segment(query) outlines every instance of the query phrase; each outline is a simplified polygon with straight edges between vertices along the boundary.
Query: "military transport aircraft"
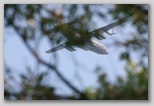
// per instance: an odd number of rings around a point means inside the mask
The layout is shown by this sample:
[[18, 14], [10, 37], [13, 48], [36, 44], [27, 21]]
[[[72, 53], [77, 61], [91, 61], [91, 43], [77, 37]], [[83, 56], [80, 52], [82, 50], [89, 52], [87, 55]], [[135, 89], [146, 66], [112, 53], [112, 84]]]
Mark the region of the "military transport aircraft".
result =
[[[55, 27], [51, 30], [54, 31], [59, 31], [66, 37], [68, 41], [65, 42], [65, 43], [58, 45], [58, 46], [46, 51], [46, 53], [52, 53], [54, 52], [62, 49], [65, 48], [70, 51], [72, 52], [73, 51], [77, 51], [73, 48], [75, 47], [78, 47], [83, 49], [89, 51], [89, 50], [94, 52], [98, 54], [108, 54], [107, 47], [103, 44], [95, 40], [93, 40], [89, 37], [91, 39], [84, 39], [84, 41], [83, 45], [78, 45], [74, 43], [74, 44], [71, 42], [81, 42], [83, 37], [80, 35], [83, 33], [79, 33], [71, 29], [68, 29], [68, 26], [73, 23], [70, 22], [68, 23], [63, 24], [62, 23], [61, 28], [65, 28], [62, 30], [58, 30], [57, 28], [59, 27]], [[108, 31], [111, 29], [118, 25], [119, 25], [125, 21], [123, 20], [119, 20], [117, 21], [110, 24], [100, 28], [93, 31], [87, 32], [89, 33], [84, 33], [85, 36], [85, 34], [88, 35], [92, 35], [92, 36], [97, 38], [100, 40], [105, 39], [104, 35], [103, 37], [103, 32], [108, 33], [106, 34], [112, 35], [116, 33], [113, 33], [113, 30], [112, 33]], [[67, 30], [71, 30], [68, 32], [71, 32], [72, 31], [74, 35], [70, 35], [70, 33], [69, 33], [64, 29], [67, 28]]]

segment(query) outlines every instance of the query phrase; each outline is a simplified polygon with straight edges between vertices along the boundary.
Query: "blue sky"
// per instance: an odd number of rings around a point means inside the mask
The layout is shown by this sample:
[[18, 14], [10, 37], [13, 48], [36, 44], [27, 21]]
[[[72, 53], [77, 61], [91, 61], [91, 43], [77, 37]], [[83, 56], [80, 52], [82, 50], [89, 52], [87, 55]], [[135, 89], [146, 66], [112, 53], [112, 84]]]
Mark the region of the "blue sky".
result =
[[[125, 68], [124, 70], [125, 63], [119, 60], [119, 55], [123, 50], [123, 49], [112, 46], [114, 47], [109, 46], [112, 42], [114, 40], [124, 41], [124, 40], [129, 38], [130, 36], [127, 34], [131, 32], [135, 32], [135, 31], [132, 26], [129, 22], [126, 22], [126, 27], [120, 28], [122, 27], [118, 27], [114, 28], [116, 35], [112, 36], [105, 34], [106, 39], [101, 41], [100, 42], [104, 44], [108, 47], [109, 54], [107, 55], [101, 55], [94, 53], [90, 51], [85, 51], [81, 49], [77, 48], [77, 51], [73, 52], [70, 52], [65, 49], [62, 50], [57, 52], [57, 56], [58, 68], [63, 75], [67, 79], [74, 85], [79, 89], [82, 90], [86, 87], [92, 86], [97, 87], [97, 76], [94, 70], [97, 66], [101, 66], [104, 70], [104, 72], [108, 75], [108, 79], [110, 82], [114, 82], [117, 75], [124, 76], [125, 76]], [[15, 74], [18, 73], [25, 73], [26, 75], [26, 70], [24, 70], [26, 66], [30, 66], [34, 70], [34, 75], [38, 75], [41, 71], [40, 70], [36, 70], [36, 61], [27, 49], [23, 44], [23, 43], [15, 32], [10, 28], [6, 28], [8, 29], [4, 29], [4, 58], [8, 66], [12, 67], [16, 70]], [[67, 94], [72, 92], [65, 85], [54, 73], [50, 73], [47, 77], [43, 82], [48, 85], [54, 86], [57, 88], [56, 92], [60, 94]], [[53, 54], [46, 54], [45, 51], [51, 48], [49, 44], [48, 43], [46, 38], [45, 38], [41, 40], [41, 42], [40, 46], [38, 50], [39, 55], [45, 60], [49, 62], [53, 63], [54, 57], [53, 59]], [[99, 19], [97, 17], [93, 19], [97, 24], [96, 23], [95, 29], [106, 25], [116, 21], [117, 20], [110, 20], [112, 19], [110, 16], [108, 21], [104, 21]], [[42, 71], [43, 70], [47, 70], [47, 68], [43, 66], [41, 66]], [[138, 57], [134, 57], [134, 62], [137, 58]], [[72, 59], [76, 61], [77, 62], [73, 63]], [[20, 84], [20, 80], [18, 80], [19, 82]]]
[[[80, 89], [82, 89], [85, 87], [92, 86], [97, 86], [97, 76], [93, 70], [97, 67], [95, 66], [100, 66], [104, 69], [108, 76], [110, 81], [114, 81], [117, 75], [125, 75], [124, 67], [124, 63], [119, 61], [119, 54], [121, 50], [118, 48], [113, 48], [108, 47], [109, 53], [108, 55], [101, 55], [94, 53], [90, 51], [85, 51], [77, 47], [77, 51], [73, 52], [69, 52], [68, 50], [64, 49], [60, 51], [57, 52], [58, 61], [59, 65], [58, 68], [64, 76]], [[9, 29], [4, 30], [6, 37], [5, 35], [4, 54], [5, 60], [7, 64], [11, 67], [16, 69], [17, 73], [25, 73], [25, 69], [24, 71], [25, 65], [27, 66], [31, 66], [33, 70], [35, 70], [35, 66], [36, 64], [34, 58], [23, 44], [23, 43], [13, 30]], [[39, 51], [40, 56], [49, 62], [53, 60], [53, 54], [46, 54], [45, 51], [50, 48], [51, 48], [48, 43], [47, 45], [47, 40], [43, 38]], [[53, 78], [49, 77], [45, 80], [50, 80], [48, 81], [51, 85], [56, 84], [55, 86], [60, 86], [60, 90], [56, 92], [62, 92], [61, 89], [63, 89], [64, 84], [57, 78], [55, 77]], [[107, 41], [99, 41], [101, 42], [107, 45], [107, 43], [104, 43], [118, 37], [120, 32], [118, 32], [115, 30], [117, 34], [117, 35], [107, 37], [109, 35], [106, 35], [107, 39], [105, 40]], [[77, 73], [81, 78], [80, 80], [75, 77], [74, 77]], [[75, 63], [71, 62], [73, 57], [77, 62]], [[84, 83], [84, 87], [82, 87], [81, 86], [81, 82]], [[79, 67], [77, 70], [75, 65], [79, 65]], [[56, 80], [59, 84], [53, 82]], [[51, 74], [52, 77], [55, 74]], [[41, 69], [45, 69], [47, 68], [43, 68]], [[33, 73], [37, 73], [39, 72], [35, 72]]]

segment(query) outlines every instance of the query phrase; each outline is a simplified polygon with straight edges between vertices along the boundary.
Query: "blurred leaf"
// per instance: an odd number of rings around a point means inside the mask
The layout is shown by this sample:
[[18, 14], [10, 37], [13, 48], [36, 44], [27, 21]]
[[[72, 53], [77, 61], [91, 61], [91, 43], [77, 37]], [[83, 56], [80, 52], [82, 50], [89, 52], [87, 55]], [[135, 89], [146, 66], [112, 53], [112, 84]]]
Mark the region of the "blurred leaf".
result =
[[[112, 8], [104, 8], [109, 5], [93, 5], [83, 4], [78, 5], [74, 4], [65, 5], [61, 5], [61, 12], [57, 14], [56, 9], [52, 8], [47, 8], [47, 5], [29, 4], [23, 4], [25, 5], [17, 4], [18, 5], [10, 4], [4, 4], [4, 24], [5, 28], [11, 27], [15, 29], [26, 43], [27, 42], [31, 41], [34, 43], [37, 39], [39, 35], [45, 37], [53, 44], [58, 44], [63, 40], [57, 32], [61, 30], [61, 34], [66, 35], [72, 38], [71, 44], [78, 44], [79, 42], [84, 44], [84, 41], [88, 41], [92, 36], [88, 32], [89, 28], [90, 24], [94, 17], [92, 16], [98, 16], [103, 20], [109, 16], [113, 17], [115, 19], [122, 19], [131, 24], [136, 32], [135, 35], [136, 37], [132, 34], [128, 32], [132, 39], [130, 40], [125, 40], [119, 47], [124, 47], [126, 51], [119, 55], [120, 59], [126, 62], [125, 71], [126, 69], [126, 74], [125, 78], [119, 76], [115, 81], [115, 83], [111, 83], [108, 79], [106, 72], [101, 73], [102, 67], [99, 66], [95, 68], [96, 72], [98, 75], [98, 81], [97, 88], [89, 87], [82, 91], [87, 99], [106, 100], [148, 100], [148, 69], [143, 62], [144, 61], [143, 57], [148, 58], [148, 12], [149, 6], [146, 4], [126, 4], [110, 5]], [[9, 82], [12, 77], [12, 75], [6, 78], [10, 79], [5, 81], [4, 93], [5, 99], [10, 100], [14, 99], [21, 100], [31, 99], [34, 100], [42, 100], [77, 99], [84, 99], [83, 95], [75, 94], [75, 93], [67, 96], [61, 95], [57, 95], [55, 92], [56, 89], [52, 86], [45, 86], [40, 83], [46, 77], [46, 73], [38, 74], [35, 77], [31, 67], [26, 67], [27, 73], [26, 75], [20, 75], [21, 81], [22, 83], [16, 85], [21, 86], [21, 91], [13, 93], [11, 92], [12, 88], [18, 88], [14, 85], [18, 82], [13, 81], [15, 84], [9, 86]], [[141, 54], [141, 58], [138, 63], [133, 63], [130, 57], [132, 52], [137, 54], [137, 55]], [[82, 35], [83, 41], [79, 40], [75, 40], [73, 35], [77, 32]], [[62, 23], [62, 20], [71, 23], [67, 25]], [[38, 25], [34, 31], [34, 27], [29, 27], [34, 25], [34, 20], [36, 25]], [[54, 25], [56, 30], [55, 29], [52, 33], [51, 29]], [[25, 20], [28, 24], [24, 24], [21, 20]], [[55, 26], [55, 24], [60, 25], [58, 24], [62, 24], [61, 26]], [[8, 68], [12, 71], [14, 69]], [[72, 20], [76, 20], [73, 23]], [[113, 71], [116, 71], [113, 67]], [[43, 36], [44, 34], [48, 36]], [[6, 73], [5, 75], [10, 75]]]
[[122, 52], [120, 59], [123, 60], [130, 60], [130, 57], [128, 52], [124, 52], [123, 54]]

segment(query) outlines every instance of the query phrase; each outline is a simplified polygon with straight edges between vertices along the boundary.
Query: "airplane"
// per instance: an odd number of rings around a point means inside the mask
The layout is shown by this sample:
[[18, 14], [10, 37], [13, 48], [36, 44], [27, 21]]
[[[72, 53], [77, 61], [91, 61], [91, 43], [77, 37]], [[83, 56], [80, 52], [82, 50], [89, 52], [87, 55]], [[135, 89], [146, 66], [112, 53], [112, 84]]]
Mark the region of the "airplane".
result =
[[[69, 36], [68, 33], [67, 34], [65, 30], [57, 30], [58, 28], [56, 27], [50, 30], [53, 31], [58, 31], [62, 32], [64, 36], [69, 40], [62, 44], [61, 44], [56, 47], [50, 49], [44, 52], [48, 53], [52, 53], [65, 48], [66, 49], [72, 52], [77, 50], [73, 48], [76, 47], [78, 47], [85, 50], [89, 51], [89, 50], [98, 54], [109, 54], [106, 46], [103, 44], [97, 41], [92, 39], [89, 37], [91, 39], [85, 39], [82, 41], [84, 41], [82, 45], [78, 45], [77, 43], [76, 44], [74, 43], [73, 45], [73, 42], [77, 42], [81, 42], [82, 40], [82, 37], [80, 33], [75, 32], [73, 36]], [[110, 35], [117, 34], [112, 31], [112, 33], [108, 31], [111, 29], [118, 25], [119, 25], [125, 21], [121, 19], [117, 21], [100, 28], [93, 31], [91, 31], [87, 33], [85, 33], [90, 35], [90, 34], [94, 37], [95, 37], [100, 40], [105, 39], [105, 38], [102, 33], [104, 32]], [[70, 22], [68, 23], [62, 24], [61, 28], [62, 27], [68, 27], [70, 23], [73, 24]], [[73, 41], [72, 39], [73, 37]]]

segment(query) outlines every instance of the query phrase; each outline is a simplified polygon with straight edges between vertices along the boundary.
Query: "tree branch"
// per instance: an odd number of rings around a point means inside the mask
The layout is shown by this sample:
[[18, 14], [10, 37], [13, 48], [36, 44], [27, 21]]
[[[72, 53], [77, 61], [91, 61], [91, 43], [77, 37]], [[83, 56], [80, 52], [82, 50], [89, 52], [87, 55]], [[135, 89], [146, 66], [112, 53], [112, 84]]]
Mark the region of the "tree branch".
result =
[[85, 99], [86, 99], [85, 95], [76, 88], [68, 81], [64, 78], [64, 77], [57, 69], [57, 68], [49, 64], [39, 57], [35, 51], [33, 51], [33, 50], [30, 46], [24, 39], [21, 35], [18, 30], [18, 27], [14, 25], [13, 26], [15, 30], [18, 34], [24, 43], [27, 48], [31, 53], [37, 60], [38, 61], [42, 64], [48, 67], [56, 73], [62, 81], [74, 91], [79, 94], [79, 95]]

